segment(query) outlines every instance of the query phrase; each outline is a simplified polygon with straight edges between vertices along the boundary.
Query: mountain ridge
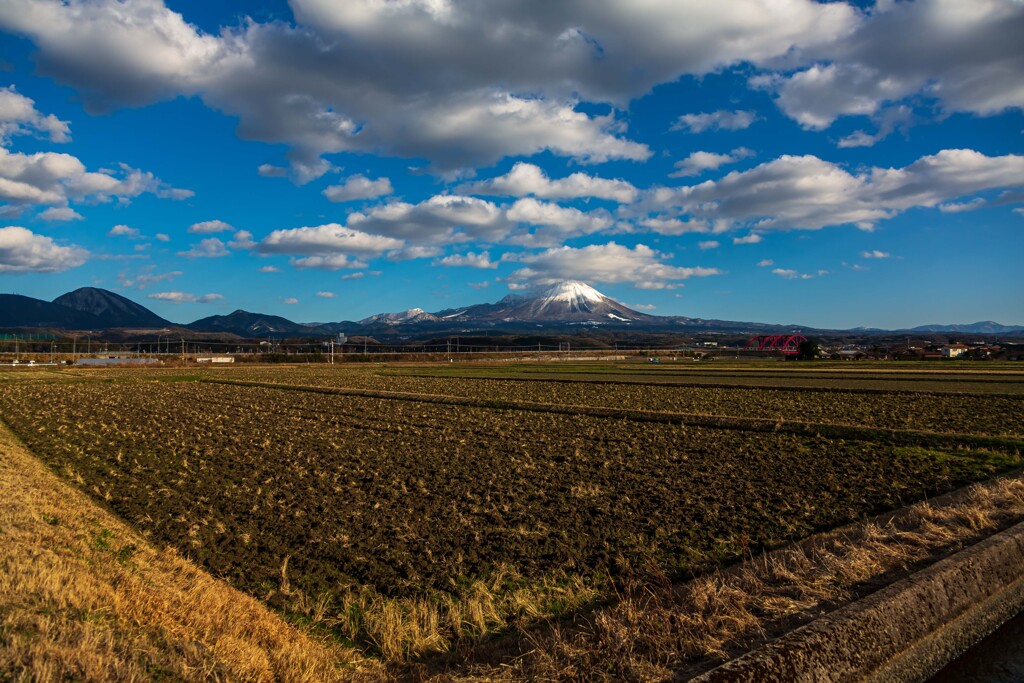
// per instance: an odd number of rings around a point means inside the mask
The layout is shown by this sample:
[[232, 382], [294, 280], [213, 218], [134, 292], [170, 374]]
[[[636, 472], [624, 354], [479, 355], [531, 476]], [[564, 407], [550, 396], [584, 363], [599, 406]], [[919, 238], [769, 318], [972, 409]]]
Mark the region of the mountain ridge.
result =
[[891, 330], [861, 328], [828, 330], [801, 325], [746, 322], [678, 316], [656, 316], [634, 310], [577, 279], [552, 283], [547, 289], [535, 294], [510, 293], [498, 301], [430, 312], [417, 307], [395, 313], [381, 313], [356, 321], [299, 323], [280, 316], [246, 311], [238, 309], [229, 314], [208, 316], [186, 324], [172, 323], [126, 297], [100, 288], [84, 287], [57, 297], [53, 302], [12, 294], [0, 294], [0, 327], [75, 330], [96, 330], [125, 328], [152, 329], [172, 327], [202, 333], [228, 333], [243, 337], [330, 336], [350, 331], [385, 334], [465, 332], [471, 330], [579, 329], [583, 327], [603, 327], [620, 332], [626, 330], [691, 333], [741, 333], [760, 334], [792, 332], [903, 334], [984, 334], [1024, 335], [1024, 325], [1002, 325], [993, 321], [958, 324], [928, 325]]

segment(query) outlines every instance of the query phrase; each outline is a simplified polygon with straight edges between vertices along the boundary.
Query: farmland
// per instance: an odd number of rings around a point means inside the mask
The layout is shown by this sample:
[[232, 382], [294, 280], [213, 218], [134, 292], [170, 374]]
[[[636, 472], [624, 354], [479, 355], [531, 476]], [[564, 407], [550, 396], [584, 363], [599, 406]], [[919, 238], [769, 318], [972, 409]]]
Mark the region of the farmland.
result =
[[[158, 545], [173, 547], [214, 574], [296, 620], [370, 656], [393, 661], [416, 659], [476, 642], [484, 634], [519, 628], [608, 601], [625, 583], [662, 578], [677, 582], [768, 548], [951, 490], [1019, 465], [1024, 423], [1018, 373], [895, 376], [873, 367], [868, 388], [834, 387], [843, 374], [736, 368], [702, 372], [668, 366], [667, 372], [597, 365], [533, 368], [363, 366], [41, 372], [0, 382], [0, 407], [4, 420], [38, 458]], [[766, 429], [742, 419], [800, 423], [802, 430]], [[746, 373], [756, 387], [722, 386], [723, 375]], [[737, 419], [735, 423], [673, 418], [675, 414]], [[906, 388], [927, 381], [926, 391]]]

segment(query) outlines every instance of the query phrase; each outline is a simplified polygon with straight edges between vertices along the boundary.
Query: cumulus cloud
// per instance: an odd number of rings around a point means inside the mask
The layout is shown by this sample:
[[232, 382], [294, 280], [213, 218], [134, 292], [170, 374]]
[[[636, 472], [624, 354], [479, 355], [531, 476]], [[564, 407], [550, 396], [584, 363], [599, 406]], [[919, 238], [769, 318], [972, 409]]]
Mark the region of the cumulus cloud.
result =
[[153, 236], [159, 241], [165, 243], [170, 241], [169, 235], [162, 233], [157, 233]]
[[493, 269], [498, 267], [498, 263], [491, 260], [487, 251], [477, 253], [473, 252], [468, 252], [464, 254], [455, 254], [436, 260], [434, 265], [439, 265], [447, 267], [469, 267], [481, 269]]
[[733, 238], [732, 242], [736, 245], [755, 244], [762, 242], [764, 237], [757, 233], [751, 233], [745, 236]]
[[774, 265], [774, 261], [770, 259], [763, 259], [756, 264], [759, 267], [769, 267]]
[[706, 250], [718, 248], [720, 244], [717, 240], [706, 240], [698, 243], [698, 247], [702, 250]]
[[332, 223], [318, 226], [273, 231], [256, 245], [256, 251], [265, 254], [283, 254], [308, 257], [293, 262], [302, 267], [332, 269], [362, 267], [356, 264], [361, 262], [349, 260], [346, 256], [376, 257], [390, 250], [400, 249], [404, 244], [403, 240], [377, 234], [371, 234]]
[[290, 298], [285, 298], [282, 300], [284, 304], [289, 305], [295, 305], [299, 303], [299, 299], [292, 297], [288, 297]]
[[966, 202], [953, 202], [938, 205], [939, 210], [945, 213], [958, 213], [972, 211], [984, 207], [987, 203], [985, 199], [979, 197]]
[[556, 246], [570, 238], [596, 233], [610, 228], [615, 222], [605, 210], [585, 212], [578, 209], [540, 201], [532, 198], [525, 198], [517, 201], [508, 209], [505, 215], [510, 222], [531, 226], [506, 238], [507, 243], [528, 246]]
[[[721, 179], [679, 188], [655, 188], [637, 206], [641, 209], [662, 210], [713, 223], [715, 233], [746, 226], [761, 232], [771, 229], [810, 229], [849, 224], [870, 230], [878, 222], [915, 207], [935, 207], [942, 203], [990, 190], [1024, 186], [1024, 156], [1012, 154], [993, 158], [969, 149], [950, 149], [923, 157], [903, 168], [871, 168], [854, 175], [838, 165], [811, 155], [795, 156], [785, 155], [743, 172], [731, 172]], [[663, 212], [656, 219], [670, 220]]]
[[356, 258], [353, 258], [346, 254], [332, 254], [334, 255], [321, 256], [317, 255], [298, 258], [293, 258], [289, 261], [292, 266], [300, 270], [311, 269], [333, 271], [344, 269], [353, 269], [366, 268], [368, 264], [364, 261]]
[[198, 295], [177, 291], [167, 291], [148, 294], [147, 298], [176, 304], [189, 303], [203, 303], [201, 304], [213, 303], [225, 299], [221, 294], [213, 293]]
[[525, 162], [517, 162], [507, 174], [490, 179], [465, 185], [459, 190], [467, 194], [520, 197], [531, 196], [548, 199], [598, 198], [623, 203], [630, 203], [636, 199], [638, 191], [631, 183], [621, 179], [606, 179], [578, 172], [561, 179], [550, 179], [541, 167]]
[[257, 169], [258, 176], [267, 177], [286, 177], [288, 174], [288, 169], [284, 167], [276, 166], [269, 164], [262, 164]]
[[727, 154], [720, 154], [702, 151], [693, 152], [687, 158], [673, 164], [676, 169], [669, 177], [685, 177], [696, 176], [710, 170], [716, 170], [724, 165], [731, 164], [754, 155], [752, 151], [746, 148], [740, 147]]
[[277, 273], [282, 272], [280, 268], [273, 266], [264, 266], [259, 269], [259, 272], [264, 273]]
[[410, 240], [422, 243], [442, 244], [472, 240], [497, 241], [504, 237], [511, 227], [502, 209], [491, 202], [477, 198], [459, 195], [437, 195], [417, 204], [396, 201], [361, 212], [355, 212], [349, 215], [347, 224], [351, 228], [403, 240]]
[[257, 243], [253, 239], [253, 235], [250, 231], [240, 230], [235, 233], [232, 240], [227, 243], [227, 246], [233, 249], [251, 250], [257, 247]]
[[0, 143], [6, 144], [12, 136], [32, 133], [46, 135], [53, 143], [64, 143], [70, 141], [70, 130], [68, 121], [63, 121], [52, 115], [44, 115], [36, 109], [34, 100], [18, 93], [13, 85], [0, 89]]
[[47, 273], [60, 272], [82, 265], [88, 257], [88, 252], [76, 246], [60, 246], [49, 237], [34, 233], [24, 227], [11, 226], [0, 228], [0, 273], [16, 273], [39, 272]]
[[775, 268], [771, 272], [776, 275], [785, 279], [811, 279], [815, 276], [806, 273], [802, 274], [795, 270], [791, 269]]
[[776, 91], [780, 109], [807, 128], [817, 130], [827, 128], [836, 118], [846, 115], [876, 115], [889, 103], [899, 102], [918, 95], [937, 101], [945, 112], [968, 112], [986, 116], [1024, 106], [1024, 84], [1018, 75], [1024, 71], [1024, 52], [1020, 48], [1020, 36], [1024, 31], [1024, 4], [1013, 0], [980, 0], [965, 3], [954, 0], [918, 0], [914, 2], [877, 2], [851, 32], [818, 52], [809, 53], [818, 62], [789, 76], [775, 76], [758, 82]]
[[231, 225], [223, 221], [215, 219], [192, 224], [187, 230], [191, 234], [212, 234], [221, 232], [230, 231], [234, 229]]
[[326, 291], [318, 291], [315, 296], [322, 298], [331, 299], [336, 297], [336, 294], [334, 292]]
[[695, 133], [700, 133], [711, 130], [739, 130], [746, 129], [758, 119], [754, 111], [731, 111], [719, 110], [711, 113], [689, 114], [681, 115], [672, 126], [670, 130], [680, 130]]
[[198, 244], [190, 245], [190, 249], [185, 251], [178, 252], [178, 255], [189, 259], [200, 258], [218, 258], [226, 256], [230, 253], [224, 244], [219, 238], [209, 238], [201, 240]]
[[694, 277], [702, 277], [721, 274], [716, 268], [674, 266], [664, 262], [671, 257], [641, 244], [631, 249], [613, 242], [576, 248], [566, 246], [548, 249], [542, 252], [513, 255], [506, 254], [504, 260], [514, 261], [525, 265], [510, 274], [506, 281], [513, 288], [550, 285], [568, 279], [577, 279], [589, 282], [612, 283], [630, 283], [638, 289], [670, 289], [682, 286], [682, 281]]
[[886, 259], [891, 257], [890, 253], [879, 250], [875, 250], [865, 251], [861, 253], [861, 257], [867, 259]]
[[342, 202], [365, 199], [370, 199], [391, 194], [393, 190], [391, 182], [388, 178], [369, 179], [365, 176], [359, 174], [348, 177], [343, 183], [327, 187], [322, 193], [326, 197], [333, 202]]
[[51, 205], [64, 208], [71, 201], [84, 201], [105, 202], [114, 199], [125, 201], [145, 193], [150, 193], [162, 198], [183, 199], [193, 195], [192, 191], [173, 188], [151, 174], [120, 163], [118, 171], [89, 172], [77, 157], [65, 153], [42, 152], [30, 154], [16, 153], [0, 147], [0, 201], [15, 207], [31, 205]]
[[809, 50], [846, 36], [860, 18], [847, 4], [794, 0], [737, 0], [711, 13], [700, 3], [657, 0], [639, 5], [566, 0], [555, 7], [527, 8], [515, 3], [441, 2], [407, 2], [295, 0], [289, 4], [298, 24], [248, 22], [213, 35], [198, 30], [158, 0], [59, 3], [12, 0], [0, 6], [0, 25], [29, 37], [38, 48], [39, 69], [77, 88], [93, 111], [124, 105], [136, 106], [179, 95], [198, 95], [209, 105], [239, 119], [239, 136], [288, 145], [294, 174], [304, 179], [324, 171], [321, 155], [344, 151], [368, 151], [427, 159], [439, 170], [485, 165], [504, 157], [546, 151], [584, 161], [648, 158], [650, 150], [626, 138], [623, 121], [614, 114], [592, 116], [577, 109], [579, 101], [609, 103], [618, 108], [657, 85], [690, 74], [707, 74], [740, 63], [766, 64], [795, 50]]
[[134, 275], [130, 275], [126, 273], [122, 273], [118, 275], [118, 279], [119, 283], [122, 287], [133, 288], [141, 290], [153, 284], [172, 280], [182, 275], [182, 271], [173, 271], [162, 273], [155, 273], [155, 266], [149, 266]]
[[51, 207], [39, 213], [39, 218], [49, 221], [61, 221], [84, 220], [83, 216], [73, 209], [69, 207]]
[[132, 239], [137, 239], [141, 237], [141, 234], [139, 230], [123, 224], [119, 224], [111, 228], [106, 234], [111, 237], [122, 236]]

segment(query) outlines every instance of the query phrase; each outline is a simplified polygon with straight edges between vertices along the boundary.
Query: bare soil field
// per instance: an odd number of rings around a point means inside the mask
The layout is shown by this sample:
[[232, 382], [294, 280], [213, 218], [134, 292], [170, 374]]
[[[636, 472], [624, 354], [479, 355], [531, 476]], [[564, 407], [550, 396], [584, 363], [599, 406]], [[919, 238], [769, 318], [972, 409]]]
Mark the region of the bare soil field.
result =
[[[590, 382], [575, 366], [554, 380], [439, 376], [458, 371], [479, 374], [488, 368], [423, 368], [338, 365], [334, 367], [248, 367], [184, 370], [75, 370], [0, 377], [0, 415], [26, 446], [52, 470], [128, 523], [150, 543], [173, 548], [214, 575], [269, 605], [303, 628], [385, 662], [427, 661], [441, 653], [466, 652], [496, 634], [508, 634], [614, 602], [629, 587], [680, 582], [806, 536], [956, 489], [1021, 464], [1019, 448], [940, 441], [909, 446], [862, 429], [851, 437], [641, 421], [624, 416], [587, 414], [587, 406], [777, 419], [946, 434], [1015, 437], [1024, 434], [1020, 399], [1012, 395], [876, 392], [691, 386], [633, 382], [612, 366], [592, 366], [604, 382]], [[580, 406], [559, 413], [303, 390], [304, 385]], [[210, 383], [215, 378], [286, 383], [291, 389]], [[994, 372], [994, 382], [1014, 376]]]

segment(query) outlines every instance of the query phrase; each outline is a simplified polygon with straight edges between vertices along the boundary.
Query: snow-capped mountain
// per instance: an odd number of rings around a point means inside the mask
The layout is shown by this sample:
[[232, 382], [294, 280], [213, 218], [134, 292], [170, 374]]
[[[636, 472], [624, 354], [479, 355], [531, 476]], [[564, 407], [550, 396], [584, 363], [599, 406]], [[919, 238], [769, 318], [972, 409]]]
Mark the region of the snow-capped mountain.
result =
[[409, 323], [434, 322], [439, 321], [440, 318], [419, 308], [415, 308], [404, 311], [393, 313], [383, 313], [374, 315], [359, 321], [359, 324], [364, 325], [384, 324], [393, 325]]
[[592, 287], [580, 281], [571, 280], [556, 284], [535, 296], [510, 295], [495, 304], [486, 304], [439, 312], [436, 317], [446, 321], [459, 322], [483, 321], [488, 322], [502, 321], [506, 322], [569, 323], [615, 323], [644, 322], [655, 320], [653, 316], [637, 312], [601, 293]]

